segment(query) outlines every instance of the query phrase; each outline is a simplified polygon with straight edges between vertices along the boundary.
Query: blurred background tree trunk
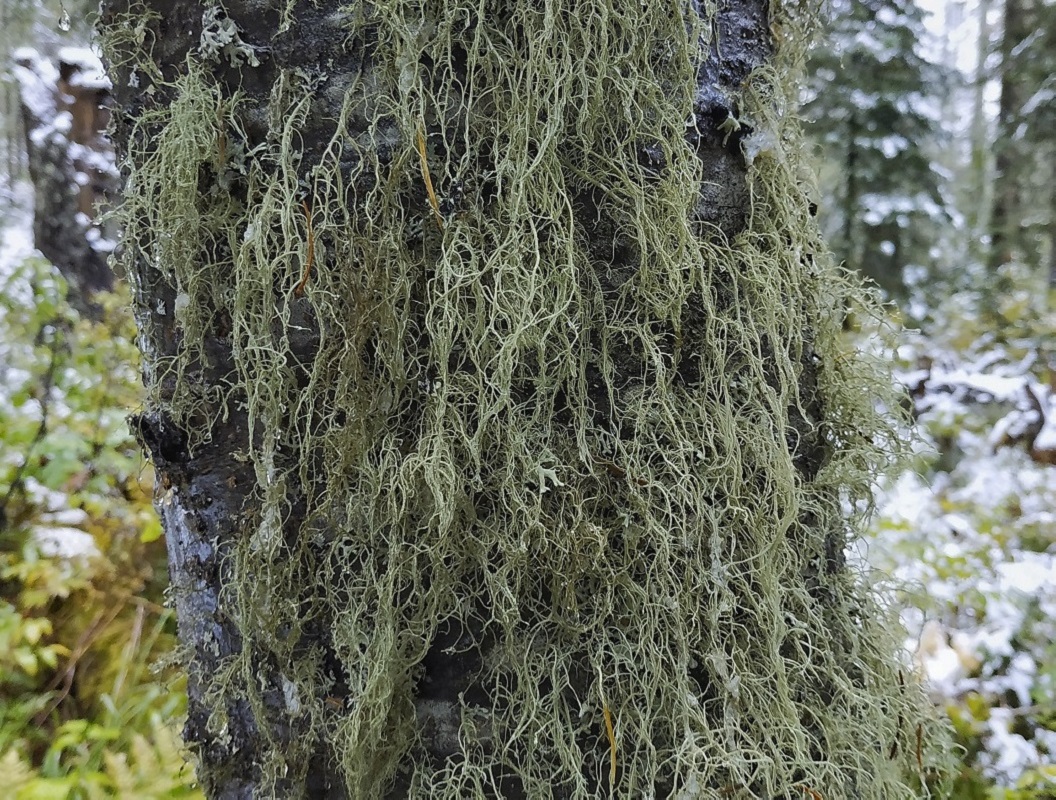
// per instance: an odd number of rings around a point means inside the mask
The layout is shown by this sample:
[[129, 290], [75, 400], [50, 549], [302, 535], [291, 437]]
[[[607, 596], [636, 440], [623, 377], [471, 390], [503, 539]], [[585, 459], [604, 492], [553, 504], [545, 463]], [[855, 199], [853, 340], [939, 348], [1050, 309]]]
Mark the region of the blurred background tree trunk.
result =
[[1031, 170], [1033, 160], [1024, 131], [1026, 123], [1023, 117], [1025, 102], [1031, 94], [1028, 61], [1034, 51], [1027, 39], [1037, 35], [1035, 0], [1004, 0], [1000, 46], [1000, 102], [998, 111], [995, 147], [994, 199], [991, 214], [991, 240], [989, 263], [993, 271], [1015, 260], [1034, 260], [1037, 256], [1029, 251], [1024, 236], [1029, 210], [1023, 201], [1024, 183]]
[[98, 57], [86, 48], [64, 47], [52, 58], [25, 47], [15, 53], [20, 91], [20, 126], [24, 134], [28, 173], [34, 189], [34, 242], [37, 249], [57, 267], [69, 284], [69, 295], [73, 306], [86, 313], [92, 306], [91, 297], [95, 292], [112, 290], [114, 277], [107, 261], [114, 246], [115, 226], [103, 224], [99, 219], [108, 201], [115, 199], [119, 182], [113, 151], [105, 134], [109, 119], [110, 86]]
[[821, 161], [819, 180], [823, 199], [818, 218], [837, 258], [876, 283], [890, 299], [906, 300], [915, 273], [930, 269], [934, 258], [932, 250], [941, 229], [951, 221], [951, 200], [946, 177], [936, 162], [945, 138], [941, 123], [941, 105], [927, 102], [924, 98], [940, 96], [949, 79], [948, 69], [934, 62], [924, 45], [924, 12], [911, 0], [836, 1], [825, 9], [832, 21], [832, 31], [811, 55], [804, 108], [808, 133], [819, 146]]

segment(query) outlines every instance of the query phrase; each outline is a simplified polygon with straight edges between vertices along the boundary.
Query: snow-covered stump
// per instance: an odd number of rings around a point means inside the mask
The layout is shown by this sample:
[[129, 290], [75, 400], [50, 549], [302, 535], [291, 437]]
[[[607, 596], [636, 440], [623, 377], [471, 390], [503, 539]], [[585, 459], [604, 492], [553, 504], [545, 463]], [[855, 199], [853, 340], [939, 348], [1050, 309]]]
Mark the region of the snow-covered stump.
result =
[[36, 248], [58, 268], [70, 285], [71, 303], [81, 311], [91, 310], [91, 294], [112, 288], [114, 277], [107, 262], [115, 243], [100, 218], [100, 205], [118, 192], [120, 180], [111, 146], [105, 132], [109, 117], [110, 84], [95, 53], [86, 48], [62, 48], [54, 62], [30, 48], [17, 50], [15, 73], [20, 89], [20, 107], [25, 134], [29, 172], [34, 188], [33, 232]]

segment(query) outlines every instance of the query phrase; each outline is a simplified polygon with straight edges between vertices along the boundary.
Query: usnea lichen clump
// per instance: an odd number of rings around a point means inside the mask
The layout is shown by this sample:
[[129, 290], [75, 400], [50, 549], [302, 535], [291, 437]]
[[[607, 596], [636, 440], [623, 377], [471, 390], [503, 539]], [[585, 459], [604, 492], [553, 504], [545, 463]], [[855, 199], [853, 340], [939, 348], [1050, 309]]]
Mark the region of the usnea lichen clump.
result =
[[[248, 408], [259, 506], [236, 547], [229, 595], [244, 635], [243, 651], [217, 679], [215, 726], [222, 729], [225, 697], [244, 696], [266, 717], [258, 663], [278, 665], [287, 714], [303, 734], [273, 745], [264, 774], [293, 783], [319, 739], [332, 742], [351, 797], [375, 797], [401, 767], [413, 797], [493, 797], [503, 776], [517, 780], [529, 797], [598, 798], [613, 778], [618, 795], [906, 798], [931, 724], [913, 682], [900, 676], [885, 616], [838, 555], [852, 531], [840, 504], [864, 505], [891, 431], [873, 407], [882, 383], [867, 366], [840, 353], [839, 333], [850, 290], [825, 260], [796, 178], [799, 143], [781, 76], [800, 54], [787, 50], [742, 86], [741, 115], [770, 143], [751, 152], [748, 222], [733, 238], [699, 221], [702, 169], [692, 136], [696, 75], [710, 45], [710, 23], [688, 24], [679, 5], [607, 0], [586, 10], [572, 1], [363, 3], [346, 14], [346, 46], [355, 65], [342, 86], [332, 141], [309, 158], [299, 134], [311, 110], [334, 100], [320, 76], [284, 69], [271, 95], [269, 139], [238, 150], [240, 175], [231, 181], [231, 155], [243, 142], [244, 99], [227, 94], [193, 58], [179, 80], [176, 103], [143, 116], [140, 125], [163, 125], [150, 146], [135, 153], [126, 209], [130, 265], [146, 261], [172, 285], [184, 345], [176, 362], [154, 366], [158, 404], [176, 420], [201, 419], [221, 395]], [[420, 666], [439, 630], [468, 632], [487, 653], [478, 683], [488, 703], [466, 699], [451, 758], [440, 764], [416, 755], [425, 726]], [[201, 344], [218, 319], [228, 325], [238, 374], [209, 393], [189, 377], [208, 357]], [[336, 675], [319, 648], [304, 648], [322, 625], [344, 674]]]

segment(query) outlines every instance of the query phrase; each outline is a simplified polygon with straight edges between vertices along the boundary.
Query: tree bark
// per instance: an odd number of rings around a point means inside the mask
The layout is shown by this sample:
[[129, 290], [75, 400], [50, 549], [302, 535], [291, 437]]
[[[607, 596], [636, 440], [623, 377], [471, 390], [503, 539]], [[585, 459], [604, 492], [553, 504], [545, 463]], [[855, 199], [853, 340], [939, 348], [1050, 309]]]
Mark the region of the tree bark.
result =
[[155, 464], [189, 684], [188, 738], [209, 797], [491, 797], [906, 796], [913, 743], [930, 725], [918, 688], [901, 676], [881, 613], [842, 557], [851, 529], [840, 502], [866, 502], [887, 424], [874, 414], [870, 366], [849, 367], [838, 343], [847, 290], [822, 255], [796, 173], [798, 134], [786, 111], [806, 20], [765, 0], [653, 5], [630, 2], [281, 3], [229, 0], [221, 12], [192, 0], [107, 1], [102, 16], [120, 111], [114, 131], [129, 170], [124, 257], [133, 279], [151, 403], [134, 423]]
[[54, 63], [30, 50], [21, 50], [16, 72], [20, 87], [22, 127], [24, 131], [29, 174], [34, 186], [34, 244], [68, 281], [71, 303], [83, 313], [95, 313], [91, 298], [95, 292], [112, 290], [114, 277], [107, 261], [112, 250], [111, 231], [99, 221], [101, 206], [115, 197], [119, 183], [112, 149], [104, 135], [108, 122], [109, 88], [96, 58], [85, 48], [63, 48]]
[[991, 142], [990, 125], [984, 102], [986, 87], [990, 79], [986, 61], [990, 51], [992, 29], [989, 22], [990, 0], [981, 0], [977, 12], [978, 22], [977, 59], [972, 81], [972, 111], [970, 133], [970, 146], [968, 212], [968, 231], [978, 231], [980, 235], [971, 237], [972, 246], [979, 255], [981, 263], [985, 251], [978, 249], [988, 226], [993, 203], [990, 194], [992, 183], [989, 178]]
[[1049, 158], [1050, 179], [1049, 212], [1048, 226], [1049, 254], [1048, 285], [1050, 289], [1056, 289], [1056, 146], [1054, 146]]
[[995, 146], [994, 196], [990, 222], [991, 234], [989, 265], [992, 270], [1029, 255], [1024, 248], [1023, 233], [1026, 211], [1023, 198], [1025, 177], [1023, 168], [1033, 162], [1023, 150], [1026, 141], [1020, 128], [1027, 123], [1023, 117], [1023, 107], [1029, 92], [1028, 82], [1023, 73], [1024, 43], [1036, 30], [1036, 11], [1033, 0], [1005, 0], [1000, 48], [1001, 57], [1000, 82], [1001, 89], [997, 122], [997, 140]]

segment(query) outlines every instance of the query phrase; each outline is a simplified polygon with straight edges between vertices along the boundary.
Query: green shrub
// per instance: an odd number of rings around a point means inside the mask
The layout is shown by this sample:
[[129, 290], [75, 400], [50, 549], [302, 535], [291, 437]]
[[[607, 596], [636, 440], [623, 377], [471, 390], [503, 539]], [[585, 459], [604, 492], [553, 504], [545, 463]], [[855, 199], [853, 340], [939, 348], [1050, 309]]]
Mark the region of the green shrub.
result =
[[185, 703], [177, 675], [159, 666], [175, 645], [173, 614], [161, 603], [166, 581], [160, 527], [151, 505], [151, 474], [127, 428], [125, 416], [140, 402], [133, 326], [122, 296], [101, 298], [101, 322], [79, 318], [65, 300], [67, 287], [45, 260], [30, 257], [0, 285], [0, 483], [0, 784], [14, 800], [59, 800], [102, 797], [153, 798], [200, 797], [176, 733]]

